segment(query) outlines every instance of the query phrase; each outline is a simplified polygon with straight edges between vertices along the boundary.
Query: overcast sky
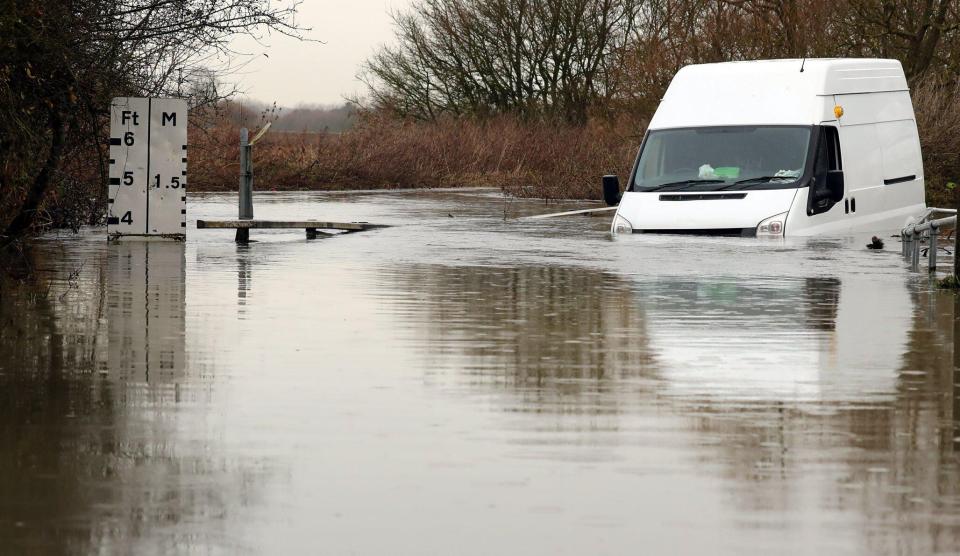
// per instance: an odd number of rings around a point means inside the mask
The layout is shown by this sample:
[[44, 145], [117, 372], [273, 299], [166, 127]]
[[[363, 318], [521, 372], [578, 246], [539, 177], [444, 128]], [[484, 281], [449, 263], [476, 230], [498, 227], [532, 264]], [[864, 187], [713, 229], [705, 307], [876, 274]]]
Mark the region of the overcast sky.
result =
[[305, 0], [299, 8], [298, 23], [313, 30], [306, 34], [326, 44], [303, 42], [275, 34], [262, 38], [262, 45], [246, 37], [233, 42], [233, 49], [251, 55], [234, 61], [234, 66], [246, 60], [246, 64], [224, 80], [237, 84], [244, 92], [245, 97], [289, 107], [302, 103], [321, 104], [342, 104], [344, 96], [363, 91], [363, 86], [355, 77], [362, 62], [380, 45], [393, 41], [393, 31], [389, 10], [407, 7], [412, 0]]

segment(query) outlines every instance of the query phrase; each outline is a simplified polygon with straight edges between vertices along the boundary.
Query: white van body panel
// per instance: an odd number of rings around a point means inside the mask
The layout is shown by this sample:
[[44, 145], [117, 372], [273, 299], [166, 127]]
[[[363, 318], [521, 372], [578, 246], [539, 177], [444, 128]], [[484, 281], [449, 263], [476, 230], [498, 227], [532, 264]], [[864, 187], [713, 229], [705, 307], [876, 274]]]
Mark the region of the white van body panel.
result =
[[871, 212], [858, 207], [858, 214], [863, 213], [855, 219], [841, 217], [844, 213], [843, 203], [838, 203], [839, 209], [807, 217], [806, 211], [809, 188], [799, 188], [785, 223], [785, 236], [838, 236], [856, 232], [867, 231], [878, 234], [885, 232], [897, 233], [926, 209], [925, 204], [904, 205], [893, 209]]
[[[903, 120], [912, 120], [914, 116], [912, 104], [908, 91], [904, 89], [899, 91], [833, 95], [832, 100], [834, 104], [844, 107], [844, 115], [839, 121], [840, 127]], [[836, 120], [831, 108], [830, 120]]]
[[[629, 183], [616, 213], [637, 230], [701, 230], [755, 227], [764, 218], [790, 211], [784, 223], [784, 235], [834, 235], [855, 232], [895, 232], [925, 210], [924, 183], [919, 139], [907, 83], [900, 63], [895, 60], [861, 59], [812, 59], [759, 61], [693, 65], [682, 68], [673, 79], [649, 125], [649, 131], [720, 126], [820, 125], [837, 127], [845, 186], [845, 198], [823, 213], [807, 215], [808, 187], [777, 189], [732, 189], [723, 193], [748, 193], [744, 198], [718, 201], [662, 201], [661, 194], [712, 194], [702, 190], [631, 191]], [[844, 109], [841, 118], [834, 114], [835, 105]]]

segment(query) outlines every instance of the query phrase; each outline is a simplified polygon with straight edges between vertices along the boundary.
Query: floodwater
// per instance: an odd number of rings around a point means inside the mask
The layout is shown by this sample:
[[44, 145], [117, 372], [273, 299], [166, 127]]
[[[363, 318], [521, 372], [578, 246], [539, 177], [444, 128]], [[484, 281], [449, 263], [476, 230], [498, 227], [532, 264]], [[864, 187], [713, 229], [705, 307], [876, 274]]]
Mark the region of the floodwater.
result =
[[506, 199], [488, 190], [333, 194], [256, 194], [257, 218], [366, 220], [396, 227], [311, 241], [300, 231], [252, 231], [256, 243], [237, 247], [230, 231], [196, 230], [192, 219], [235, 216], [234, 196], [191, 195], [187, 243], [105, 243], [103, 229], [41, 239], [0, 274], [0, 554], [121, 553], [154, 554], [954, 554], [960, 551], [960, 415], [953, 361], [954, 299], [905, 269], [893, 238], [884, 252], [867, 251], [865, 238], [773, 242], [750, 239], [655, 236], [608, 237], [609, 216], [517, 221], [516, 216], [570, 207]]

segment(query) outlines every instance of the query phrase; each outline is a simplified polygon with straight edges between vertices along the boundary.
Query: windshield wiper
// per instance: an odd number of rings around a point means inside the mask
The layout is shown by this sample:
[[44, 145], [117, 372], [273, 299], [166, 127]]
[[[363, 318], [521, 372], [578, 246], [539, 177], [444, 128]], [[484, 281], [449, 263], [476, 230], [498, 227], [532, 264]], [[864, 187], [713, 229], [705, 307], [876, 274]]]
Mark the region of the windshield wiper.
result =
[[775, 180], [783, 180], [796, 181], [800, 177], [788, 176], [760, 176], [756, 177], [735, 181], [734, 183], [719, 189], [728, 189], [740, 185], [748, 185], [766, 183]]
[[661, 184], [644, 190], [643, 191], [649, 192], [662, 190], [667, 187], [680, 185], [685, 186], [690, 186], [699, 184], [716, 183], [724, 183], [726, 180], [714, 179], [689, 179]]

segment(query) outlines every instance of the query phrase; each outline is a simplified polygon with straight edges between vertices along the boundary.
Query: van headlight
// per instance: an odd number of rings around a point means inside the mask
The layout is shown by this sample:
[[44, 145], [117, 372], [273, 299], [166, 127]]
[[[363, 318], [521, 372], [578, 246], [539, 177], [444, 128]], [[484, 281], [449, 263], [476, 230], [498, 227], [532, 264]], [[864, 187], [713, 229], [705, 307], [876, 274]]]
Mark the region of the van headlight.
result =
[[611, 232], [614, 234], [631, 234], [633, 231], [633, 227], [629, 221], [619, 214], [617, 214], [614, 219], [612, 226]]
[[788, 213], [784, 213], [778, 214], [765, 219], [759, 223], [756, 229], [756, 233], [757, 237], [783, 237], [786, 218]]

